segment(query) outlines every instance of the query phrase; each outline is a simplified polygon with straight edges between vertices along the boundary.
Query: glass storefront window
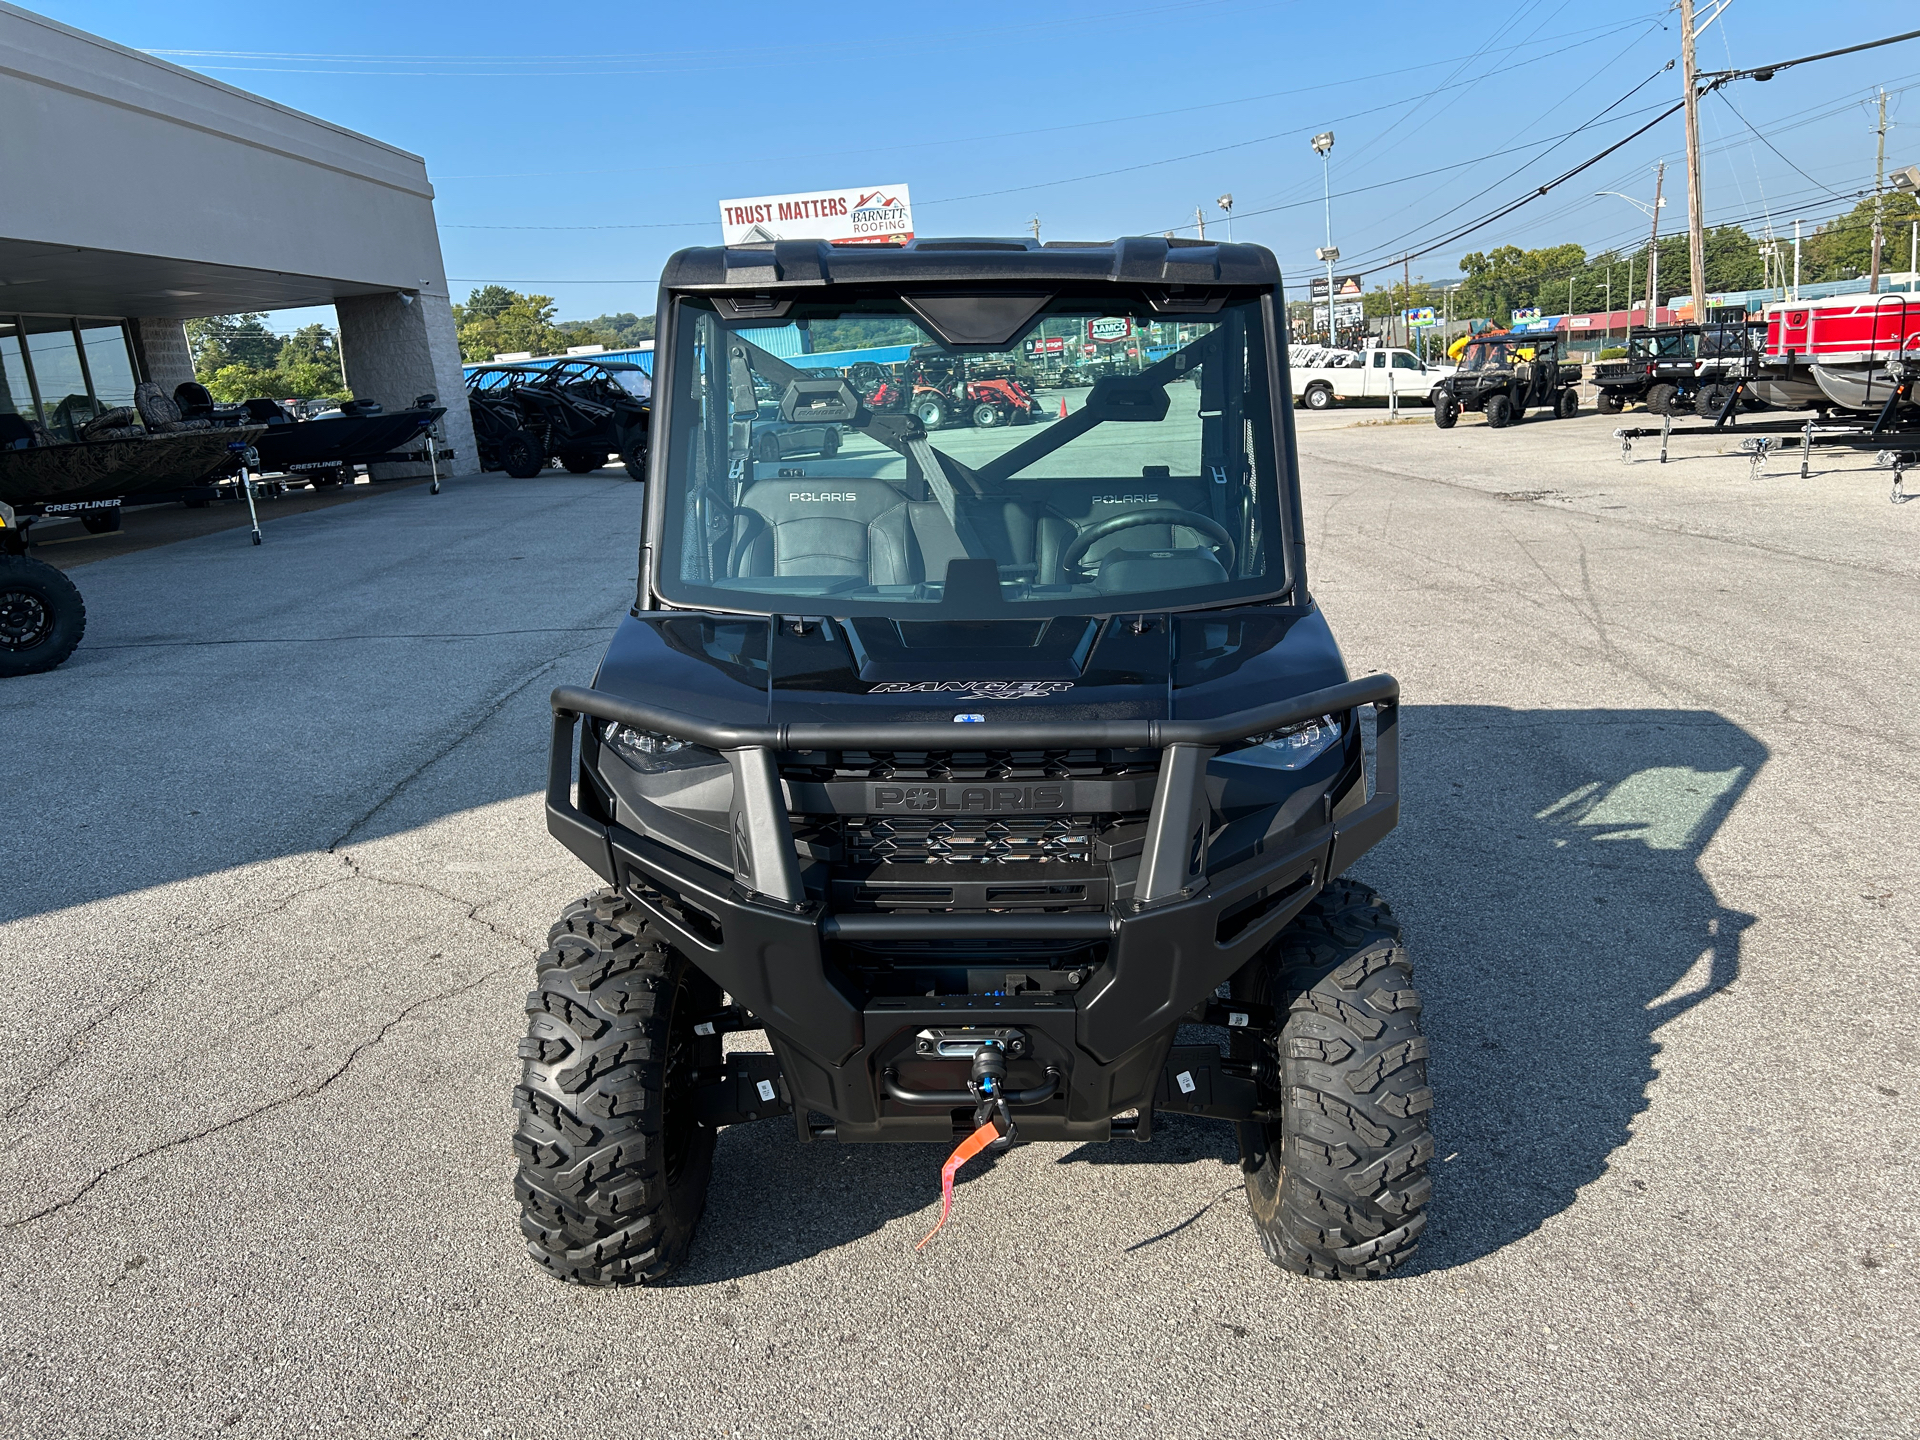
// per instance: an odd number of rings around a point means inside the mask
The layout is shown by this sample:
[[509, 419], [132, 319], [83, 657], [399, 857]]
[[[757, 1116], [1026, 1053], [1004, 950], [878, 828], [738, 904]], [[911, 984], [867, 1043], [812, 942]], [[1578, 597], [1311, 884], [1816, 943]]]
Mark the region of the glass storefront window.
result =
[[133, 405], [136, 378], [124, 327], [118, 324], [106, 325], [81, 321], [80, 338], [94, 397], [103, 410]]
[[79, 427], [94, 417], [94, 406], [80, 361], [72, 322], [42, 317], [25, 317], [26, 342], [34, 380], [39, 393], [42, 423], [56, 442], [76, 440]]
[[0, 318], [0, 413], [14, 413], [31, 419], [36, 417], [31, 388], [25, 366], [18, 323], [12, 319]]
[[107, 410], [132, 404], [137, 375], [124, 322], [77, 319], [72, 317], [0, 315], [0, 412], [11, 411], [44, 428], [46, 439], [58, 443], [76, 441], [83, 426]]

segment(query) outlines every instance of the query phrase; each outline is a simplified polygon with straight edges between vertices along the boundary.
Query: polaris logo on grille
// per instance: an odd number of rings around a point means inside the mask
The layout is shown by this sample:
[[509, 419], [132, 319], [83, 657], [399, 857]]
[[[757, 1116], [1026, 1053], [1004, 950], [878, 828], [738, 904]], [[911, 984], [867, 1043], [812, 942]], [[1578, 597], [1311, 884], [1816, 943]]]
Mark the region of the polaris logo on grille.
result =
[[1066, 806], [1065, 786], [1058, 784], [1029, 785], [878, 785], [870, 787], [870, 808], [876, 812], [965, 813], [1027, 813], [1064, 810]]

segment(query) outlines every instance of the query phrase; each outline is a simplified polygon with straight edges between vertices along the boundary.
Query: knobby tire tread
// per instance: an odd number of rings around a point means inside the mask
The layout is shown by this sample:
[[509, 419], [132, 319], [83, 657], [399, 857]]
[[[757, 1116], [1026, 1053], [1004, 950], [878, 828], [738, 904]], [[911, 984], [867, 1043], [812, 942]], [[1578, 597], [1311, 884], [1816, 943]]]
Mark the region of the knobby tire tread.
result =
[[1377, 1279], [1402, 1266], [1417, 1248], [1432, 1188], [1427, 1169], [1433, 1150], [1427, 1122], [1434, 1099], [1426, 1077], [1427, 1042], [1419, 1030], [1420, 1002], [1397, 920], [1379, 895], [1356, 880], [1334, 879], [1286, 931], [1272, 952], [1235, 986], [1237, 992], [1273, 1005], [1281, 1019], [1276, 1030], [1259, 1040], [1262, 1087], [1282, 1115], [1278, 1126], [1241, 1127], [1248, 1196], [1266, 1253], [1275, 1264], [1296, 1273], [1328, 1279]]

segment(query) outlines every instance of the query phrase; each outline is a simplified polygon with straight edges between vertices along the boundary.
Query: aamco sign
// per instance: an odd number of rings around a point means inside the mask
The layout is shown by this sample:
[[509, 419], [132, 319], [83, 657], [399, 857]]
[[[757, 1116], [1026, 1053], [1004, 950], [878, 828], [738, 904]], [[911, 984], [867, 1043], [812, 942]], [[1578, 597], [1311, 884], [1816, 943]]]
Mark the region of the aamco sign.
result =
[[902, 185], [861, 189], [808, 192], [720, 201], [724, 245], [797, 239], [823, 239], [833, 243], [904, 244], [914, 237], [908, 188]]
[[1111, 343], [1129, 339], [1133, 333], [1132, 320], [1128, 317], [1101, 317], [1087, 320], [1087, 338], [1092, 342]]

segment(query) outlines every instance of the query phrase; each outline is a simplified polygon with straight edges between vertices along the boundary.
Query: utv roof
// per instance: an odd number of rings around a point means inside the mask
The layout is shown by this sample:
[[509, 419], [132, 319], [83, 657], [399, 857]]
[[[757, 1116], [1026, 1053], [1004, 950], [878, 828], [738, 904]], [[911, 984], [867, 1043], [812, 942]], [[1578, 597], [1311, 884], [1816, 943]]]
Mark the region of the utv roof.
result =
[[1281, 277], [1275, 257], [1265, 247], [1152, 237], [1123, 237], [1108, 242], [1038, 241], [1019, 238], [918, 238], [904, 245], [841, 244], [804, 240], [682, 250], [669, 258], [662, 277], [662, 287], [691, 290], [847, 283], [1080, 281], [1173, 286], [1278, 286]]

